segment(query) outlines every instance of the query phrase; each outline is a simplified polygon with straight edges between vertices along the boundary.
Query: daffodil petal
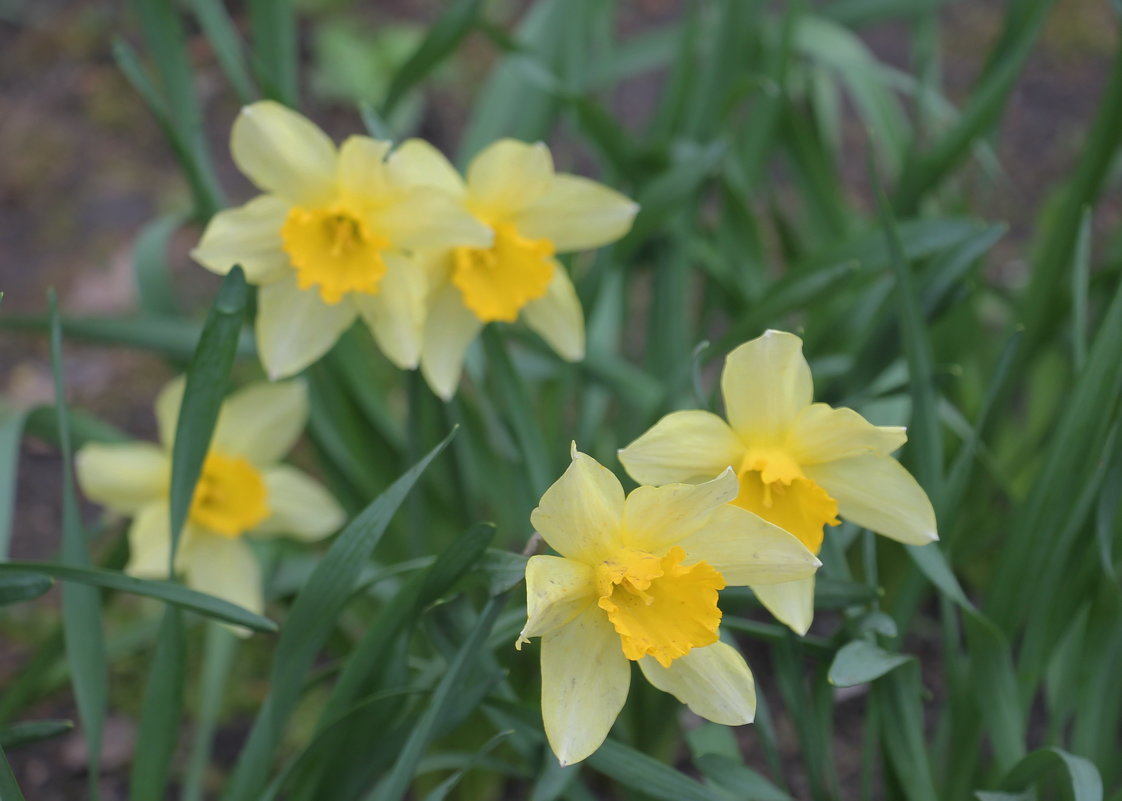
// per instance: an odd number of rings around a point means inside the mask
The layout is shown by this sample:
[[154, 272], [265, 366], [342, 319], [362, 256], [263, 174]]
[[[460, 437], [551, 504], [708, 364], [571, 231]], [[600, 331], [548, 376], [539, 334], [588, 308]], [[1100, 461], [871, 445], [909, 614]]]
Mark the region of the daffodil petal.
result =
[[168, 382], [161, 390], [157, 396], [154, 406], [159, 439], [160, 443], [166, 452], [170, 454], [174, 441], [185, 384], [185, 376], [180, 375]]
[[837, 500], [839, 512], [842, 517], [882, 535], [906, 544], [923, 545], [938, 539], [935, 515], [929, 498], [913, 476], [894, 459], [888, 456], [870, 454], [804, 467], [806, 474]]
[[756, 706], [756, 696], [753, 677], [742, 655], [734, 647], [722, 642], [717, 642], [704, 647], [692, 649], [685, 655], [674, 660], [667, 669], [652, 657], [644, 657], [639, 664], [647, 680], [655, 687], [674, 696], [696, 714], [718, 724], [734, 726], [753, 722]]
[[903, 445], [907, 439], [906, 430], [902, 427], [875, 426], [852, 409], [844, 408], [835, 409], [824, 403], [815, 403], [804, 408], [794, 421], [788, 440], [788, 448], [793, 459], [801, 465], [816, 464], [868, 453], [889, 454]]
[[288, 381], [271, 384], [257, 383], [246, 387], [229, 396], [221, 408], [212, 440], [213, 448], [226, 454], [242, 456], [257, 466], [267, 466], [279, 460], [291, 449], [302, 433], [308, 417], [308, 402], [305, 387], [300, 381]]
[[231, 139], [231, 151], [237, 167], [261, 189], [280, 196], [294, 204], [313, 207], [328, 204], [334, 191], [336, 152], [332, 141], [310, 120], [278, 103], [271, 101], [263, 101], [244, 107], [234, 123]]
[[432, 186], [416, 185], [398, 190], [392, 202], [372, 212], [369, 218], [374, 229], [389, 238], [395, 248], [410, 250], [417, 249], [435, 249], [461, 246], [477, 248], [489, 248], [494, 240], [492, 230], [471, 214], [460, 199], [441, 189]]
[[426, 381], [435, 394], [443, 400], [449, 400], [455, 393], [460, 380], [465, 355], [471, 344], [478, 335], [483, 324], [463, 303], [459, 290], [455, 286], [447, 285], [438, 290], [432, 299], [425, 323], [421, 357], [421, 369]]
[[615, 475], [592, 458], [574, 449], [571, 463], [564, 473], [543, 495], [538, 506], [531, 514], [531, 523], [551, 547], [564, 557], [592, 564], [602, 561], [604, 554], [618, 545], [620, 523], [624, 505], [623, 489]]
[[354, 305], [345, 298], [342, 302], [332, 305], [324, 303], [317, 289], [299, 290], [294, 276], [260, 288], [258, 296], [258, 311], [255, 329], [258, 353], [269, 377], [274, 380], [293, 375], [315, 361], [328, 351], [338, 338], [354, 321], [357, 315]]
[[391, 147], [391, 143], [364, 136], [349, 136], [340, 147], [336, 170], [337, 185], [343, 202], [358, 209], [365, 209], [372, 205], [386, 202], [395, 190], [388, 174], [386, 159]]
[[290, 202], [273, 195], [260, 195], [242, 206], [219, 212], [208, 223], [198, 245], [191, 254], [196, 261], [212, 272], [224, 275], [235, 265], [241, 265], [250, 284], [262, 284], [283, 278], [292, 268], [281, 238], [280, 233], [290, 207]]
[[170, 551], [170, 527], [169, 508], [166, 500], [159, 500], [145, 506], [138, 511], [128, 529], [129, 559], [124, 569], [127, 574], [143, 578], [155, 578], [166, 579], [168, 575]]
[[545, 193], [517, 212], [511, 220], [522, 235], [532, 239], [546, 239], [553, 243], [556, 252], [560, 253], [597, 248], [620, 239], [628, 232], [640, 206], [620, 193], [589, 179], [573, 175], [557, 174]]
[[619, 637], [601, 609], [593, 604], [567, 624], [545, 635], [541, 643], [542, 711], [545, 733], [552, 749], [563, 766], [581, 761], [596, 751], [606, 738], [626, 699], [631, 673], [629, 662], [623, 655]]
[[115, 511], [129, 514], [167, 495], [170, 478], [170, 462], [165, 451], [153, 444], [136, 442], [124, 444], [89, 443], [81, 448], [75, 456], [75, 465], [79, 484], [88, 498]]
[[380, 283], [378, 293], [373, 295], [357, 293], [353, 296], [355, 305], [383, 353], [397, 366], [403, 369], [414, 369], [418, 364], [421, 352], [424, 317], [425, 276], [423, 270], [408, 257], [387, 253], [384, 257], [387, 269]]
[[738, 347], [728, 355], [722, 375], [721, 386], [729, 422], [740, 438], [756, 447], [764, 447], [782, 444], [791, 425], [802, 410], [811, 403], [813, 390], [810, 369], [802, 353], [802, 339], [789, 333], [770, 330], [759, 337]]
[[585, 352], [585, 335], [583, 311], [572, 282], [562, 265], [555, 263], [554, 273], [544, 296], [528, 302], [521, 312], [522, 318], [529, 327], [537, 333], [564, 359], [571, 362], [582, 360]]
[[504, 220], [538, 199], [548, 191], [554, 179], [552, 158], [547, 147], [542, 143], [531, 144], [511, 139], [502, 139], [493, 143], [479, 153], [470, 163], [467, 174], [469, 204], [474, 212], [494, 221]]
[[254, 536], [267, 536], [280, 535], [303, 541], [315, 541], [323, 538], [340, 528], [345, 518], [343, 511], [332, 495], [319, 483], [301, 471], [288, 465], [275, 465], [264, 470], [262, 474], [267, 490], [268, 517], [249, 533]]
[[712, 479], [731, 466], [738, 470], [746, 448], [727, 423], [718, 416], [707, 411], [691, 410], [670, 413], [662, 418], [645, 433], [619, 452], [619, 458], [630, 476], [640, 484], [659, 485], [669, 483], [695, 483]]
[[189, 586], [199, 591], [231, 602], [259, 614], [265, 610], [260, 567], [248, 544], [243, 540], [197, 530], [189, 542], [181, 546], [182, 566]]
[[638, 550], [659, 554], [696, 533], [708, 524], [715, 510], [732, 501], [738, 495], [739, 483], [734, 471], [727, 469], [716, 478], [700, 484], [668, 484], [660, 486], [641, 486], [632, 491], [625, 500], [621, 529], [626, 545]]
[[554, 556], [538, 555], [529, 559], [526, 568], [527, 602], [527, 621], [519, 636], [519, 645], [532, 637], [543, 636], [567, 624], [595, 602], [596, 583], [593, 568], [583, 563]]
[[720, 572], [729, 586], [782, 583], [811, 576], [821, 563], [795, 536], [740, 507], [725, 505], [715, 510], [701, 530], [678, 543], [686, 552], [686, 563], [704, 561]]
[[465, 183], [457, 171], [443, 154], [428, 142], [414, 138], [401, 143], [393, 152], [389, 161], [389, 167], [399, 185], [417, 184], [437, 187], [456, 197], [462, 197], [466, 191]]
[[760, 585], [753, 585], [752, 589], [760, 602], [775, 618], [801, 636], [805, 635], [813, 621], [815, 577], [811, 576], [806, 578], [778, 584]]

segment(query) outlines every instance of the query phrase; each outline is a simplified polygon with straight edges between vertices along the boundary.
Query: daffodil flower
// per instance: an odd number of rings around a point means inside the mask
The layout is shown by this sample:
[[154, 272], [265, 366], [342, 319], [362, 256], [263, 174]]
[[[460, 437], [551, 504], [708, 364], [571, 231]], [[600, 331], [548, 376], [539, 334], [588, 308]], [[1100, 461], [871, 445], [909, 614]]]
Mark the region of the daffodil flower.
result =
[[210, 221], [192, 257], [211, 271], [225, 275], [236, 263], [242, 266], [250, 283], [259, 285], [256, 337], [259, 355], [271, 379], [291, 376], [320, 357], [359, 316], [366, 322], [383, 353], [398, 366], [410, 370], [418, 365], [424, 315], [425, 275], [405, 252], [417, 248], [490, 247], [492, 233], [469, 214], [458, 200], [438, 188], [418, 183], [408, 163], [390, 151], [391, 143], [353, 135], [337, 149], [330, 139], [308, 119], [272, 101], [262, 101], [243, 108], [232, 129], [231, 151], [238, 168], [265, 193], [238, 208], [221, 212]]
[[[290, 537], [303, 541], [317, 541], [337, 529], [344, 520], [341, 508], [321, 485], [299, 470], [278, 462], [302, 433], [308, 414], [306, 392], [299, 382], [251, 385], [231, 395], [223, 404], [179, 542], [175, 566], [189, 586], [260, 613], [264, 607], [260, 569], [246, 538]], [[171, 468], [171, 452], [185, 382], [179, 378], [163, 389], [155, 404], [160, 443], [86, 444], [76, 455], [77, 478], [86, 496], [116, 512], [134, 518], [128, 531], [130, 557], [124, 571], [142, 578], [167, 578], [171, 544], [168, 500]]]
[[[738, 347], [727, 358], [720, 382], [728, 420], [701, 410], [672, 412], [620, 452], [619, 457], [633, 480], [651, 484], [704, 481], [731, 466], [739, 477], [739, 492], [732, 503], [754, 512], [797, 536], [815, 554], [820, 550], [825, 525], [838, 525], [838, 516], [905, 544], [923, 545], [938, 539], [932, 505], [920, 485], [890, 454], [906, 442], [905, 428], [872, 425], [855, 411], [812, 402], [812, 375], [802, 352], [802, 341], [792, 334], [769, 330], [762, 336]], [[753, 588], [762, 603], [780, 620], [802, 635], [813, 619], [814, 576], [790, 583]]]
[[560, 556], [532, 556], [526, 570], [528, 618], [516, 644], [541, 636], [542, 712], [547, 739], [562, 765], [578, 762], [593, 753], [605, 739], [626, 698], [634, 660], [652, 685], [674, 696], [699, 715], [727, 726], [752, 722], [756, 705], [753, 678], [741, 654], [718, 638], [718, 592], [727, 586], [784, 582], [812, 575], [819, 562], [794, 536], [750, 513], [729, 504], [738, 492], [737, 478], [730, 469], [704, 484], [638, 488], [626, 497], [616, 475], [573, 447], [571, 466], [545, 493], [530, 518], [534, 527]]
[[493, 233], [493, 242], [485, 246], [470, 244], [428, 251], [418, 256], [429, 271], [429, 310], [424, 330], [420, 369], [436, 395], [448, 400], [455, 392], [467, 349], [486, 323], [522, 320], [567, 361], [582, 360], [585, 346], [583, 313], [571, 280], [554, 255], [599, 247], [621, 238], [629, 229], [638, 206], [623, 195], [586, 178], [555, 172], [548, 148], [543, 143], [532, 144], [506, 139], [495, 142], [472, 159], [465, 181], [439, 152], [420, 139], [403, 143], [398, 152], [412, 174], [458, 198], [464, 208]]

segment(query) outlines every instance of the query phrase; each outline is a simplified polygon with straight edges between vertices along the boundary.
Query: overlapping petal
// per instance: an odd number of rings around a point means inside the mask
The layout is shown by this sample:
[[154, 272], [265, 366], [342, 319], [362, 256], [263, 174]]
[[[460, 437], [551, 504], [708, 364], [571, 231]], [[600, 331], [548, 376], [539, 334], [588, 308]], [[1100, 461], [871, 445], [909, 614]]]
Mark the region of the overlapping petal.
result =
[[660, 486], [641, 486], [632, 491], [625, 500], [621, 529], [623, 542], [629, 547], [655, 554], [660, 554], [696, 533], [708, 525], [714, 511], [733, 500], [738, 492], [739, 486], [735, 473], [727, 468], [720, 476], [702, 484], [671, 484]]
[[775, 618], [801, 636], [807, 634], [813, 619], [814, 605], [815, 575], [797, 580], [778, 584], [753, 585], [752, 589], [761, 603]]
[[263, 101], [244, 107], [234, 123], [231, 139], [231, 151], [238, 168], [262, 190], [282, 197], [294, 205], [318, 206], [330, 203], [334, 190], [336, 151], [333, 142], [310, 120], [278, 103], [271, 101]]
[[[164, 579], [168, 578], [171, 540], [169, 509], [167, 500], [159, 500], [146, 505], [137, 512], [128, 529], [129, 557], [125, 570], [128, 574], [144, 578], [155, 578]], [[181, 537], [180, 554], [185, 541]]]
[[386, 197], [396, 191], [387, 170], [386, 159], [391, 147], [391, 143], [364, 136], [351, 136], [344, 141], [339, 150], [336, 169], [337, 188], [341, 201], [358, 209], [370, 210], [385, 201]]
[[387, 270], [380, 283], [379, 293], [372, 295], [357, 293], [353, 296], [354, 303], [381, 350], [391, 362], [403, 369], [414, 369], [419, 362], [422, 348], [422, 334], [425, 316], [424, 299], [426, 289], [423, 272], [409, 257], [393, 254], [385, 254]]
[[656, 688], [673, 695], [699, 716], [723, 725], [741, 725], [753, 722], [756, 705], [756, 697], [753, 677], [743, 657], [732, 647], [721, 641], [704, 647], [693, 649], [683, 656], [678, 658], [667, 668], [651, 657], [644, 657], [639, 663], [644, 675]]
[[458, 289], [450, 284], [438, 290], [432, 298], [426, 319], [422, 341], [421, 369], [426, 381], [436, 395], [444, 400], [448, 400], [454, 395], [460, 380], [466, 352], [479, 333], [483, 324], [463, 303]]
[[559, 356], [568, 361], [579, 361], [585, 357], [585, 332], [583, 311], [572, 282], [563, 266], [555, 262], [553, 276], [544, 296], [528, 302], [521, 312], [522, 318], [528, 326], [542, 337]]
[[811, 404], [813, 390], [810, 369], [802, 353], [802, 341], [797, 336], [784, 332], [769, 330], [765, 334], [738, 347], [728, 355], [721, 379], [722, 392], [730, 425], [743, 441], [757, 448], [782, 445], [789, 429], [802, 410]]
[[876, 454], [868, 454], [805, 467], [805, 473], [837, 500], [842, 517], [882, 535], [907, 544], [923, 545], [938, 539], [934, 510], [926, 494], [912, 475], [893, 458]]
[[804, 408], [794, 421], [789, 434], [787, 446], [792, 456], [799, 464], [806, 465], [832, 461], [870, 453], [886, 455], [901, 447], [907, 440], [906, 430], [902, 427], [874, 426], [850, 408], [831, 408], [828, 404], [815, 403]]
[[618, 240], [628, 232], [640, 206], [620, 193], [594, 181], [575, 175], [557, 174], [549, 185], [547, 191], [517, 211], [511, 219], [522, 234], [530, 238], [551, 240], [557, 253], [597, 248]]
[[337, 304], [325, 304], [317, 289], [300, 290], [294, 276], [262, 287], [258, 296], [258, 311], [255, 329], [258, 352], [267, 373], [274, 380], [294, 375], [326, 353], [340, 336], [354, 321], [358, 313], [354, 304], [345, 299]]
[[436, 187], [453, 196], [462, 198], [466, 191], [466, 185], [456, 169], [440, 151], [424, 140], [414, 138], [405, 141], [394, 150], [387, 166], [398, 185], [418, 184]]
[[308, 400], [304, 385], [297, 380], [269, 384], [259, 383], [248, 386], [230, 395], [222, 405], [212, 440], [212, 448], [227, 454], [242, 456], [257, 466], [266, 466], [281, 459], [294, 445], [302, 432], [308, 418]]
[[720, 572], [729, 586], [781, 583], [811, 576], [821, 563], [795, 536], [740, 507], [726, 505], [716, 509], [701, 530], [678, 543], [686, 552], [686, 562], [706, 561]]
[[467, 174], [470, 206], [473, 212], [492, 222], [504, 220], [541, 197], [549, 190], [554, 179], [552, 158], [548, 149], [542, 142], [531, 144], [511, 139], [500, 139], [482, 150], [470, 163]]
[[136, 442], [117, 444], [90, 443], [82, 448], [75, 457], [77, 477], [83, 491], [88, 498], [120, 513], [131, 514], [165, 496], [170, 478], [170, 464], [166, 453], [154, 444]]
[[593, 605], [565, 625], [545, 635], [541, 641], [542, 707], [543, 722], [549, 744], [563, 766], [572, 764], [589, 756], [602, 744], [624, 704], [629, 689], [631, 669], [621, 650], [619, 637], [601, 609]]
[[527, 602], [527, 620], [519, 636], [519, 645], [532, 637], [543, 636], [567, 624], [594, 603], [596, 589], [594, 571], [589, 565], [572, 560], [546, 555], [537, 555], [530, 559], [526, 568]]
[[394, 247], [410, 250], [417, 249], [435, 249], [461, 246], [477, 248], [489, 248], [493, 240], [492, 230], [467, 211], [460, 199], [438, 188], [424, 185], [416, 185], [399, 190], [391, 202], [372, 212], [370, 218], [375, 230], [388, 236]]
[[194, 533], [189, 548], [182, 548], [180, 561], [189, 585], [197, 590], [231, 602], [259, 614], [265, 610], [260, 567], [249, 546], [243, 539], [227, 537], [199, 530]]
[[619, 452], [619, 458], [630, 476], [639, 483], [654, 485], [682, 482], [695, 483], [712, 479], [730, 466], [737, 470], [744, 456], [745, 446], [725, 421], [711, 412], [690, 410], [670, 413], [662, 418], [650, 429]]
[[619, 528], [624, 506], [624, 491], [615, 475], [590, 457], [576, 450], [574, 445], [571, 463], [562, 476], [543, 495], [538, 506], [531, 514], [531, 523], [551, 547], [565, 557], [592, 564], [602, 561], [603, 555], [619, 544]]
[[291, 205], [288, 201], [274, 195], [260, 195], [242, 206], [219, 212], [210, 220], [197, 246], [192, 252], [192, 257], [210, 271], [224, 275], [236, 264], [243, 268], [248, 282], [252, 284], [264, 284], [283, 278], [291, 268], [288, 255], [285, 251], [279, 234]]
[[281, 535], [304, 541], [314, 541], [324, 538], [338, 529], [346, 519], [343, 511], [330, 493], [320, 484], [298, 469], [285, 465], [273, 465], [262, 472], [267, 491], [267, 501], [269, 516], [250, 533], [256, 536]]

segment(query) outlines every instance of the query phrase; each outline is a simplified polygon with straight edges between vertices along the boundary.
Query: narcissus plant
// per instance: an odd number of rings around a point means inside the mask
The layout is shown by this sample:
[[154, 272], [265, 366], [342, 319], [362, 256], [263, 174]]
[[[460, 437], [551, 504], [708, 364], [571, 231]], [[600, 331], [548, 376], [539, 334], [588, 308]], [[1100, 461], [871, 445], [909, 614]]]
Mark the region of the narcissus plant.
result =
[[[175, 567], [189, 586], [260, 613], [264, 607], [260, 567], [246, 538], [288, 537], [303, 541], [316, 541], [335, 531], [345, 519], [341, 508], [321, 485], [301, 471], [279, 462], [302, 433], [308, 414], [306, 394], [301, 382], [251, 385], [233, 394], [223, 404], [176, 552]], [[170, 485], [171, 453], [184, 385], [182, 377], [169, 384], [158, 397], [156, 407], [160, 443], [88, 444], [76, 453], [77, 480], [86, 496], [116, 512], [133, 518], [128, 533], [130, 556], [125, 572], [144, 578], [167, 578], [169, 570], [171, 540], [168, 498]]]
[[754, 514], [729, 504], [738, 494], [738, 479], [730, 469], [704, 484], [638, 488], [626, 496], [616, 475], [574, 447], [570, 467], [544, 494], [530, 521], [557, 554], [531, 557], [526, 570], [528, 617], [517, 644], [541, 636], [542, 712], [547, 739], [562, 765], [581, 761], [601, 746], [626, 699], [634, 661], [654, 686], [675, 696], [697, 714], [723, 725], [751, 723], [756, 704], [753, 678], [741, 654], [719, 639], [719, 591], [727, 586], [780, 583], [811, 576], [820, 562], [797, 538]]
[[[738, 347], [728, 355], [720, 381], [728, 420], [710, 412], [698, 410], [672, 412], [620, 452], [619, 457], [633, 480], [647, 484], [706, 481], [731, 466], [739, 479], [739, 490], [732, 502], [795, 534], [814, 554], [820, 551], [825, 526], [839, 524], [839, 516], [887, 537], [912, 545], [924, 545], [937, 539], [935, 514], [927, 495], [913, 477], [890, 454], [907, 442], [904, 427], [874, 426], [855, 411], [812, 402], [812, 376], [797, 335], [772, 330]], [[762, 603], [781, 621], [801, 634], [809, 628], [813, 615], [814, 576], [794, 582], [753, 588]]]

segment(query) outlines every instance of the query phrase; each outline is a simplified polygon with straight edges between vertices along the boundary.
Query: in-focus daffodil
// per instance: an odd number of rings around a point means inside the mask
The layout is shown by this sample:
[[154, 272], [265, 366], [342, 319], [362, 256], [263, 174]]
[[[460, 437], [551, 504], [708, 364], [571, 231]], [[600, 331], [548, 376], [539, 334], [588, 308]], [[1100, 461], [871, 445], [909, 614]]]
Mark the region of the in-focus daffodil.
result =
[[419, 361], [426, 289], [424, 273], [405, 253], [412, 249], [462, 246], [484, 248], [493, 244], [491, 231], [468, 214], [459, 200], [441, 189], [420, 182], [407, 160], [390, 151], [391, 143], [354, 135], [338, 147], [310, 120], [272, 101], [262, 101], [243, 108], [232, 129], [231, 151], [238, 168], [265, 193], [238, 208], [218, 213], [210, 222], [192, 256], [209, 270], [225, 275], [236, 263], [242, 266], [250, 283], [260, 285], [256, 330], [258, 352], [269, 376], [274, 379], [294, 374], [323, 355], [358, 316], [366, 322], [383, 353], [400, 368], [413, 369]]
[[812, 575], [819, 562], [793, 535], [730, 503], [739, 490], [735, 474], [730, 470], [703, 484], [637, 488], [626, 497], [616, 475], [574, 448], [570, 467], [543, 496], [530, 521], [559, 556], [540, 555], [530, 558], [526, 569], [528, 617], [517, 644], [541, 636], [542, 714], [549, 743], [562, 764], [578, 763], [602, 744], [627, 697], [631, 674], [630, 661], [637, 661], [646, 678], [656, 687], [675, 696], [698, 715], [732, 726], [752, 722], [756, 705], [753, 679], [741, 654], [718, 638], [718, 591], [727, 586], [786, 582]]
[[[190, 586], [260, 613], [264, 607], [260, 568], [245, 538], [291, 537], [303, 541], [317, 541], [337, 529], [344, 520], [341, 508], [321, 485], [299, 470], [278, 462], [302, 433], [308, 414], [306, 394], [302, 384], [294, 382], [251, 385], [231, 395], [223, 404], [176, 552], [176, 568]], [[160, 443], [86, 444], [76, 455], [77, 477], [87, 497], [133, 519], [128, 532], [130, 555], [125, 572], [144, 578], [167, 578], [170, 552], [169, 492], [172, 448], [184, 385], [182, 377], [169, 384], [157, 398], [156, 411]]]
[[470, 245], [432, 250], [418, 255], [429, 273], [429, 310], [424, 331], [421, 370], [436, 395], [448, 400], [456, 390], [467, 348], [488, 322], [522, 320], [567, 361], [582, 360], [585, 346], [583, 313], [571, 280], [554, 255], [596, 248], [621, 238], [628, 230], [639, 206], [619, 193], [584, 177], [555, 172], [548, 148], [543, 143], [532, 144], [506, 139], [490, 144], [471, 161], [465, 181], [439, 151], [419, 139], [404, 143], [397, 152], [409, 165], [412, 174], [458, 198], [464, 208], [493, 233], [493, 242], [485, 246]]
[[[820, 550], [825, 526], [839, 524], [838, 516], [903, 543], [921, 545], [938, 539], [932, 504], [915, 479], [890, 454], [907, 442], [904, 428], [872, 425], [855, 411], [812, 402], [812, 375], [802, 352], [802, 341], [792, 334], [769, 330], [762, 336], [738, 347], [727, 358], [720, 382], [728, 420], [701, 410], [672, 412], [620, 452], [619, 458], [635, 481], [652, 484], [704, 481], [731, 466], [739, 477], [739, 492], [733, 502], [790, 531], [815, 553]], [[813, 618], [814, 576], [792, 583], [753, 587], [761, 602], [780, 620], [801, 634], [806, 632]]]

